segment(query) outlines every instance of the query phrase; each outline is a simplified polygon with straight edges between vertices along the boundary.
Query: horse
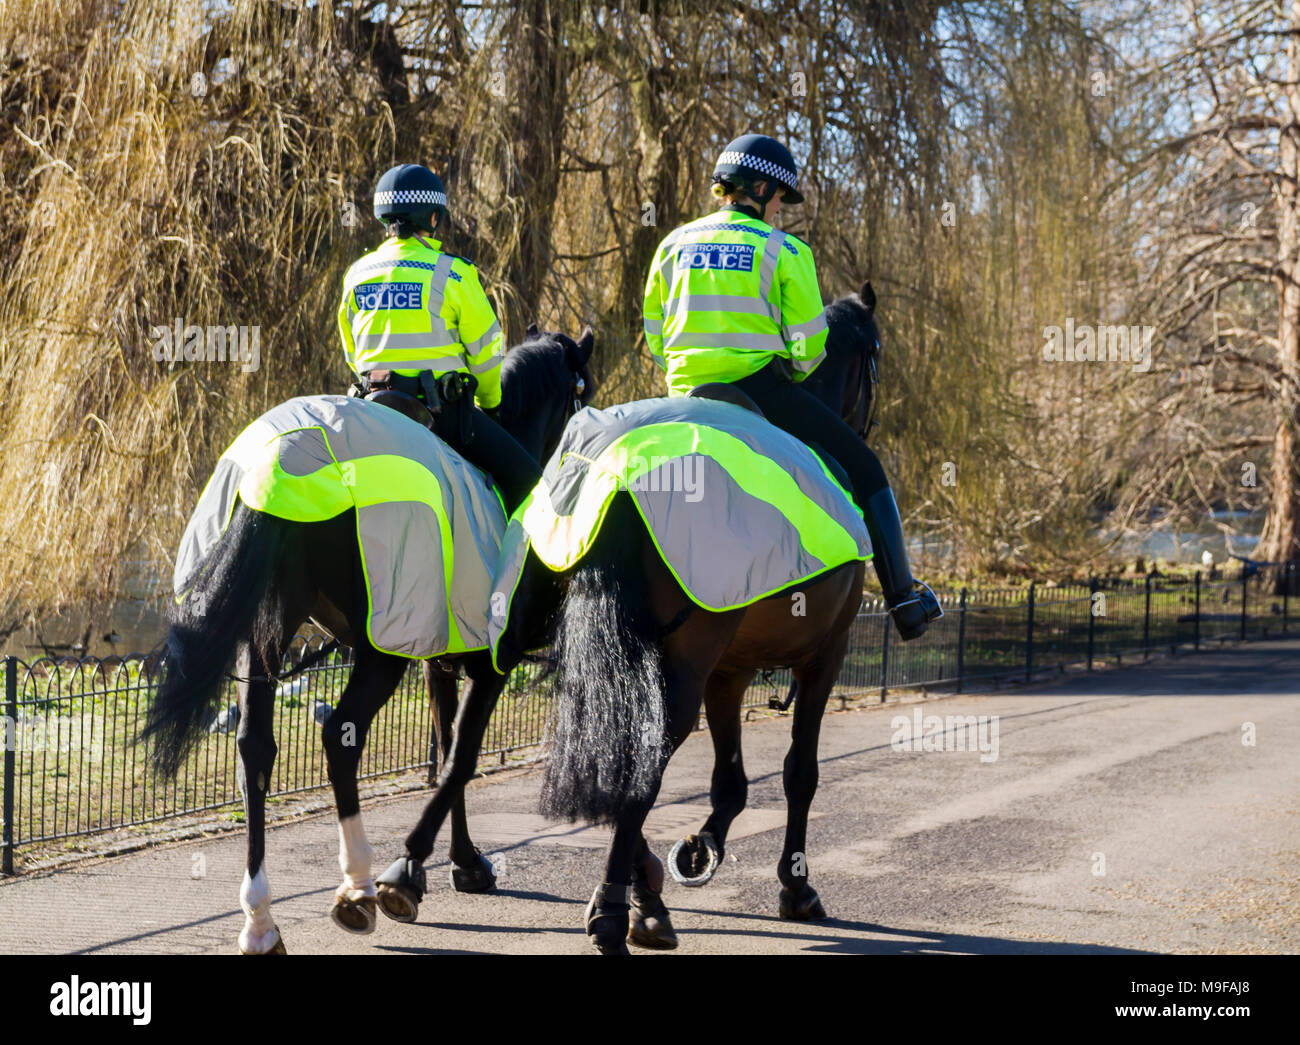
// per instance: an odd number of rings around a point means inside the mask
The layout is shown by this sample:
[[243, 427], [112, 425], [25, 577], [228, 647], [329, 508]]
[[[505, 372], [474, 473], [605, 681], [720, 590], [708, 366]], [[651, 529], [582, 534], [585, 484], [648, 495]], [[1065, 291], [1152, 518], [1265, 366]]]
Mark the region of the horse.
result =
[[[556, 632], [560, 678], [582, 696], [557, 712], [570, 728], [556, 731], [543, 789], [543, 811], [559, 819], [613, 820], [615, 827], [603, 885], [597, 889], [585, 917], [588, 933], [601, 953], [625, 953], [627, 940], [647, 948], [670, 949], [678, 945], [661, 893], [665, 870], [640, 833], [668, 758], [694, 727], [703, 702], [715, 750], [711, 814], [700, 834], [677, 845], [673, 857], [703, 884], [725, 851], [726, 830], [745, 805], [747, 784], [741, 759], [740, 710], [745, 690], [761, 668], [793, 668], [794, 738], [784, 769], [789, 809], [784, 852], [778, 868], [780, 917], [799, 921], [826, 917], [819, 897], [808, 883], [803, 855], [808, 812], [817, 783], [817, 748], [821, 718], [847, 649], [849, 629], [862, 601], [864, 564], [846, 564], [745, 608], [714, 614], [691, 603], [661, 559], [627, 493], [619, 493], [593, 547], [576, 568], [555, 574], [529, 552], [497, 657], [498, 667], [508, 674], [528, 650], [544, 646]], [[423, 863], [431, 854], [437, 832], [475, 770], [478, 749], [506, 676], [471, 681], [435, 792], [405, 843], [405, 853], [378, 880], [379, 907], [386, 915], [413, 922], [423, 895]], [[826, 309], [830, 334], [816, 394], [864, 433], [869, 429], [879, 331], [874, 320], [875, 297], [868, 282], [859, 294], [839, 299]], [[623, 721], [617, 736], [584, 727], [586, 722]], [[592, 789], [598, 777], [623, 782], [603, 794]], [[791, 596], [801, 593], [805, 616], [791, 617]]]
[[[355, 509], [321, 522], [294, 522], [254, 510], [237, 501], [224, 534], [205, 560], [195, 594], [172, 612], [162, 682], [140, 739], [154, 741], [152, 756], [157, 769], [170, 778], [205, 729], [234, 655], [240, 714], [237, 739], [248, 839], [247, 863], [239, 897], [247, 918], [238, 942], [241, 954], [287, 953], [271, 915], [264, 840], [266, 791], [276, 751], [272, 728], [277, 671], [288, 643], [309, 617], [354, 652], [354, 666], [337, 706], [322, 726], [322, 738], [339, 818], [340, 863], [345, 879], [336, 894], [330, 916], [341, 928], [360, 935], [374, 931], [376, 920], [371, 848], [362, 828], [356, 774], [369, 724], [400, 682], [409, 658], [375, 649], [367, 634], [367, 601]], [[588, 328], [577, 343], [563, 334], [540, 334], [531, 326], [528, 340], [506, 352], [502, 367], [501, 423], [536, 459], [545, 459], [558, 443], [565, 424], [590, 398], [595, 387], [588, 366], [595, 338]], [[476, 652], [422, 662], [443, 761], [450, 750], [460, 668], [472, 682], [496, 677], [488, 653]], [[492, 869], [470, 840], [462, 795], [454, 805], [452, 837], [452, 884], [461, 891], [484, 892], [495, 886]]]

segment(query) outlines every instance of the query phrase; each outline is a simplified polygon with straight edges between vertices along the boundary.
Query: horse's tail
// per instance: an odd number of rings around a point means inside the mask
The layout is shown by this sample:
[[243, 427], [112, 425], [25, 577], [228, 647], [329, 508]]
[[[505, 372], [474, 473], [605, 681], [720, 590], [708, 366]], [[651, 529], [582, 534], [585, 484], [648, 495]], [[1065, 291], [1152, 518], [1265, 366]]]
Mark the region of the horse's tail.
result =
[[610, 507], [596, 542], [572, 577], [560, 612], [556, 646], [559, 669], [559, 695], [552, 713], [550, 752], [543, 779], [540, 809], [549, 819], [607, 821], [617, 818], [627, 806], [650, 801], [671, 748], [666, 735], [666, 713], [660, 656], [640, 551], [645, 539], [645, 527], [627, 494], [618, 494]]
[[225, 533], [201, 565], [198, 581], [171, 615], [159, 690], [150, 708], [140, 740], [154, 740], [152, 759], [157, 770], [171, 777], [204, 731], [223, 692], [226, 673], [238, 643], [251, 637], [255, 653], [251, 660], [255, 672], [278, 670], [279, 664], [265, 665], [266, 654], [281, 647], [282, 617], [278, 595], [272, 582], [282, 561], [291, 522], [251, 509], [237, 502]]

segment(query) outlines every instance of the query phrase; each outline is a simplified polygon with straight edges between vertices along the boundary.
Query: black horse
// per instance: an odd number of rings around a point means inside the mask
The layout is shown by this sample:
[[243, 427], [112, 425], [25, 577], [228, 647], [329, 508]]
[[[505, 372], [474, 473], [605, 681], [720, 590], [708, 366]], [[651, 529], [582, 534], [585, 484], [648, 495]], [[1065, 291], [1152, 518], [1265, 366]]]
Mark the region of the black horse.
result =
[[[529, 552], [498, 655], [498, 665], [508, 673], [526, 652], [556, 636], [562, 695], [543, 791], [543, 812], [561, 819], [612, 820], [616, 827], [602, 884], [587, 911], [587, 930], [603, 953], [625, 952], [627, 939], [646, 947], [672, 948], [677, 942], [661, 898], [663, 867], [640, 833], [669, 755], [692, 730], [703, 701], [717, 755], [707, 843], [678, 855], [687, 870], [706, 855], [721, 856], [728, 826], [744, 805], [747, 786], [740, 757], [740, 705], [746, 687], [762, 668], [791, 667], [795, 681], [794, 741], [784, 769], [789, 808], [785, 849], [779, 868], [781, 917], [796, 919], [825, 917], [818, 897], [807, 881], [803, 852], [808, 811], [817, 782], [817, 744], [822, 713], [839, 671], [862, 595], [864, 564], [852, 562], [743, 609], [714, 614], [695, 607], [668, 571], [625, 492], [613, 500], [599, 537], [578, 568], [556, 575]], [[397, 920], [414, 921], [424, 890], [423, 862], [430, 856], [437, 832], [474, 772], [482, 738], [505, 678], [473, 679], [457, 719], [451, 753], [439, 778], [437, 790], [406, 842], [406, 853], [379, 878], [379, 908]], [[819, 396], [863, 431], [868, 427], [879, 338], [874, 318], [874, 296], [868, 283], [859, 295], [836, 300], [826, 311], [830, 332], [826, 359], [814, 375]], [[791, 594], [802, 592], [805, 615], [791, 617]]]
[[873, 425], [878, 360], [880, 349], [879, 331], [875, 320], [876, 296], [868, 280], [859, 293], [834, 300], [825, 310], [828, 324], [827, 357], [801, 385], [833, 410], [863, 438], [867, 438]]
[[[265, 869], [264, 824], [266, 793], [276, 752], [272, 721], [277, 672], [289, 642], [309, 617], [354, 651], [354, 667], [337, 706], [323, 726], [322, 737], [340, 821], [340, 862], [344, 875], [330, 916], [348, 932], [369, 933], [375, 926], [375, 891], [371, 876], [372, 850], [365, 838], [360, 816], [356, 774], [369, 724], [400, 682], [408, 659], [376, 650], [366, 638], [367, 601], [355, 511], [350, 510], [323, 522], [290, 522], [237, 503], [226, 531], [203, 565], [199, 582], [175, 614], [169, 631], [163, 681], [141, 737], [155, 739], [154, 760], [161, 771], [172, 776], [204, 728], [220, 695], [234, 655], [240, 711], [237, 741], [248, 834], [248, 859], [240, 899], [247, 918], [239, 940], [241, 953], [284, 953], [284, 944], [270, 914], [270, 893]], [[536, 334], [530, 327], [530, 340], [508, 351], [502, 365], [501, 423], [540, 461], [554, 451], [567, 420], [590, 399], [594, 386], [588, 365], [595, 338], [588, 329], [577, 343], [563, 334]], [[464, 668], [474, 688], [485, 684], [498, 694], [501, 687], [487, 652], [422, 662], [444, 761], [450, 749], [459, 670]], [[494, 885], [491, 869], [470, 841], [462, 797], [458, 796], [453, 813], [452, 847], [453, 885], [464, 891], [485, 891]]]

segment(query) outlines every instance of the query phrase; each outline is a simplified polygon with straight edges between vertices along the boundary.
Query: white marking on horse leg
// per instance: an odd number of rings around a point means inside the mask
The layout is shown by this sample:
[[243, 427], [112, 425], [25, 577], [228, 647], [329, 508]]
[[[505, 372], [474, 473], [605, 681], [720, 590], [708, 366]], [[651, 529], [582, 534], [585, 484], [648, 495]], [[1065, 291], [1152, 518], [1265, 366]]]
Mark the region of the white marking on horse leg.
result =
[[370, 897], [377, 896], [372, 876], [373, 849], [366, 839], [360, 813], [340, 819], [338, 824], [340, 844], [339, 861], [344, 877], [343, 887], [340, 891], [354, 891]]
[[252, 954], [268, 953], [280, 939], [270, 913], [270, 900], [269, 883], [263, 866], [259, 866], [257, 874], [251, 877], [246, 869], [240, 892], [240, 904], [246, 915], [245, 925], [240, 934], [239, 943], [241, 952]]

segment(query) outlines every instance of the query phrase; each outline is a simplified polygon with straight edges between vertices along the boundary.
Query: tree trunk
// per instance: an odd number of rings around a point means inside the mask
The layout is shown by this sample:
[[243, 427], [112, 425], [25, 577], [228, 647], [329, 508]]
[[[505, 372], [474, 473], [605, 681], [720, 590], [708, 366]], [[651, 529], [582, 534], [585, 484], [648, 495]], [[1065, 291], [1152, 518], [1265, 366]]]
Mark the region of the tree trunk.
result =
[[1300, 75], [1300, 0], [1292, 0], [1289, 20], [1291, 31], [1287, 42], [1288, 68], [1285, 111], [1287, 122], [1280, 132], [1280, 166], [1277, 192], [1279, 209], [1277, 266], [1279, 287], [1278, 360], [1281, 372], [1276, 433], [1274, 437], [1270, 475], [1270, 506], [1259, 548], [1260, 557], [1273, 562], [1300, 556], [1300, 475], [1297, 471], [1296, 452], [1297, 400], [1296, 391], [1297, 365], [1300, 355], [1300, 203], [1296, 185], [1300, 175]]
[[518, 295], [503, 318], [510, 337], [518, 337], [529, 323], [541, 320], [539, 313], [545, 285], [554, 264], [552, 243], [553, 215], [559, 188], [567, 94], [567, 74], [564, 5], [545, 0], [531, 0], [516, 9], [506, 70], [512, 81], [514, 123], [509, 194], [522, 200], [522, 224], [518, 248], [506, 276]]

